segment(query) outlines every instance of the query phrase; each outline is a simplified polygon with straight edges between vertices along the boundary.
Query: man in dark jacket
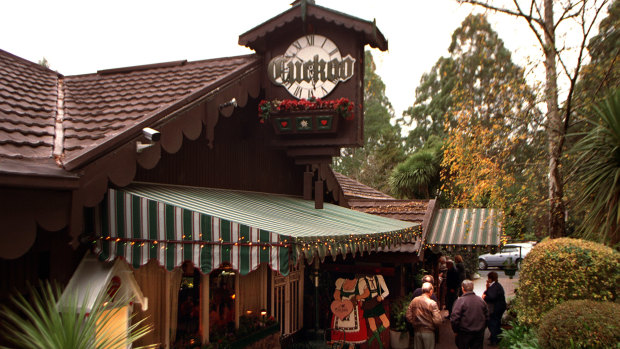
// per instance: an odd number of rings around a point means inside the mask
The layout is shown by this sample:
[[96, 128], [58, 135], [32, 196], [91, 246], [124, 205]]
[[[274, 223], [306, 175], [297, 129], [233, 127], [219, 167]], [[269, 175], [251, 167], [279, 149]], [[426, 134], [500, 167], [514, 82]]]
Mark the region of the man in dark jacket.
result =
[[447, 291], [445, 302], [446, 300], [446, 308], [451, 315], [454, 302], [456, 301], [461, 283], [459, 279], [458, 271], [457, 271], [452, 260], [447, 260], [447, 273], [446, 277]]
[[488, 317], [488, 311], [487, 306], [483, 299], [473, 292], [473, 282], [470, 280], [464, 280], [462, 283], [462, 289], [463, 295], [457, 299], [454, 304], [452, 313], [450, 319], [452, 328], [456, 335], [456, 344], [459, 349], [479, 349], [483, 348], [484, 334]]
[[[421, 280], [423, 284], [425, 283], [429, 283], [434, 286], [434, 279], [432, 275], [424, 275], [422, 279]], [[415, 289], [413, 293], [412, 299], [422, 295], [424, 293], [422, 289], [422, 287]], [[431, 299], [435, 301], [439, 305], [439, 301], [434, 291], [431, 295]]]
[[496, 345], [500, 342], [498, 336], [501, 332], [501, 322], [502, 316], [506, 308], [505, 292], [501, 284], [498, 283], [498, 275], [495, 271], [488, 273], [487, 288], [482, 297], [488, 305], [490, 315], [489, 316], [488, 326], [490, 333], [490, 345]]

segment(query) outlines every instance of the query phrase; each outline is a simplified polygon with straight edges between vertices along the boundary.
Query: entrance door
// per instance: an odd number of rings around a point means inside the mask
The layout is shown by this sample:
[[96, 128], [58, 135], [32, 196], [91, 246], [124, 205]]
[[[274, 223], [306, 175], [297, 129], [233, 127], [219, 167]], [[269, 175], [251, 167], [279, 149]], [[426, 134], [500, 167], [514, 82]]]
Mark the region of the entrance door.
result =
[[284, 276], [272, 271], [271, 313], [280, 324], [281, 332], [284, 334], [294, 333], [302, 328], [303, 310], [303, 265], [301, 268], [295, 267], [291, 267], [290, 271], [288, 276]]

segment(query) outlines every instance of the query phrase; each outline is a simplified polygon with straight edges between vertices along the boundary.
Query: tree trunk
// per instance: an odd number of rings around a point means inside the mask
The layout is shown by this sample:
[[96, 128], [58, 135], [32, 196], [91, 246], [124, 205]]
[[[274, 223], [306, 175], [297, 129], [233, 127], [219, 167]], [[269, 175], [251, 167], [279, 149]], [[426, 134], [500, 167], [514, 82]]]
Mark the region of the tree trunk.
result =
[[546, 76], [545, 94], [548, 116], [548, 124], [549, 170], [548, 176], [549, 214], [549, 236], [552, 238], [557, 238], [565, 235], [565, 224], [563, 194], [563, 186], [562, 177], [560, 171], [560, 163], [562, 152], [563, 139], [565, 135], [564, 124], [562, 121], [562, 115], [559, 110], [558, 105], [557, 73], [556, 66], [555, 33], [553, 15], [553, 0], [544, 0], [545, 7], [544, 12], [545, 21], [545, 45], [544, 49]]

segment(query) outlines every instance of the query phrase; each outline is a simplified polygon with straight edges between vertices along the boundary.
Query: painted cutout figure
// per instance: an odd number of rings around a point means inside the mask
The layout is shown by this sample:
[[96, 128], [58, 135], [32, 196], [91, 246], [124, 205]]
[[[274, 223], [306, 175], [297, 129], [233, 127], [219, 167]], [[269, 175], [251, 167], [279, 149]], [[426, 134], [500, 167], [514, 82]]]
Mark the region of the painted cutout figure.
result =
[[335, 301], [340, 301], [345, 299], [350, 300], [353, 304], [353, 309], [347, 316], [341, 319], [334, 315], [332, 318], [332, 328], [337, 329], [332, 334], [331, 340], [341, 340], [344, 332], [344, 342], [349, 344], [349, 348], [353, 348], [355, 344], [360, 344], [366, 342], [367, 338], [366, 320], [365, 320], [360, 300], [366, 298], [370, 293], [363, 278], [358, 279], [352, 276], [345, 278], [340, 278], [336, 280], [335, 285], [334, 297]]
[[[363, 305], [364, 317], [366, 318], [371, 331], [368, 341], [369, 346], [376, 339], [380, 348], [384, 348], [380, 337], [380, 333], [389, 327], [390, 323], [384, 307], [383, 300], [390, 294], [382, 275], [364, 276], [365, 283], [369, 294], [364, 300]], [[377, 328], [376, 320], [377, 316], [381, 322], [380, 326]]]

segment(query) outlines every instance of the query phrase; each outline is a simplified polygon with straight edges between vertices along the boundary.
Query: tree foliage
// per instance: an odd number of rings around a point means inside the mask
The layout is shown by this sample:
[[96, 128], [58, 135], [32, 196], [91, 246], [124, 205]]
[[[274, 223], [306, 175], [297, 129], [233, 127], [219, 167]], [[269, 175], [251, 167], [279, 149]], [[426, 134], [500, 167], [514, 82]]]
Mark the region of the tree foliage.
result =
[[364, 96], [364, 148], [343, 148], [340, 158], [335, 159], [333, 166], [335, 170], [356, 179], [365, 184], [385, 192], [389, 191], [386, 174], [391, 172], [392, 168], [404, 158], [399, 126], [389, 123], [394, 115], [393, 108], [385, 94], [385, 85], [377, 73], [372, 54], [366, 50], [365, 55]]
[[531, 214], [532, 206], [539, 205], [540, 193], [525, 180], [531, 180], [531, 173], [526, 168], [539, 162], [541, 153], [539, 125], [541, 114], [537, 108], [535, 95], [524, 79], [524, 70], [512, 62], [511, 55], [483, 15], [470, 15], [463, 22], [461, 26], [455, 30], [449, 50], [453, 64], [453, 88], [450, 92], [451, 103], [448, 107], [444, 127], [446, 134], [442, 166], [443, 193], [448, 196], [452, 207], [491, 207], [504, 209], [508, 220], [506, 224], [511, 235], [521, 235], [525, 232], [526, 216]]
[[609, 97], [594, 109], [594, 115], [587, 120], [593, 127], [579, 141], [572, 150], [576, 153], [577, 181], [582, 184], [577, 203], [578, 206], [584, 208], [586, 212], [585, 217], [580, 226], [581, 233], [586, 237], [591, 239], [609, 243], [613, 246], [620, 243], [620, 88], [616, 88]]
[[[548, 203], [549, 235], [554, 238], [566, 235], [566, 230], [563, 176], [561, 170], [561, 159], [564, 152], [565, 138], [574, 109], [573, 100], [577, 78], [586, 59], [585, 53], [587, 40], [591, 37], [595, 25], [601, 12], [608, 0], [585, 1], [581, 0], [563, 0], [559, 1], [543, 0], [513, 1], [509, 4], [495, 0], [456, 0], [461, 3], [469, 3], [494, 11], [510, 15], [525, 21], [539, 44], [544, 56], [545, 78], [545, 87], [544, 94], [547, 111], [546, 129], [548, 138], [549, 165], [548, 170]], [[559, 103], [559, 75], [564, 76], [568, 81], [569, 86], [563, 105]], [[565, 27], [572, 34], [579, 33], [578, 44], [574, 47], [565, 41], [568, 36], [558, 35]], [[573, 26], [564, 26], [571, 22]], [[560, 70], [558, 75], [558, 65]]]
[[454, 122], [450, 117], [450, 107], [454, 104], [452, 93], [456, 84], [455, 64], [454, 60], [449, 57], [441, 57], [435, 64], [428, 73], [423, 74], [419, 87], [416, 88], [416, 97], [413, 106], [408, 108], [398, 120], [398, 122], [406, 126], [415, 126], [409, 133], [407, 139], [407, 148], [415, 150], [419, 149], [428, 141], [431, 136], [437, 136], [443, 139], [445, 136], [445, 125], [454, 126]]
[[442, 152], [443, 141], [435, 135], [431, 135], [422, 148], [410, 154], [405, 161], [398, 164], [393, 170], [389, 180], [391, 192], [398, 197], [403, 198], [423, 198], [428, 199], [436, 196], [440, 187], [440, 173], [443, 151]]
[[576, 88], [575, 97], [577, 102], [576, 106], [580, 108], [595, 104], [606, 97], [612, 89], [620, 86], [620, 0], [615, 0], [608, 8], [608, 16], [601, 21], [598, 28], [598, 34], [592, 37], [587, 46], [588, 52], [590, 56], [590, 62], [583, 67]]

